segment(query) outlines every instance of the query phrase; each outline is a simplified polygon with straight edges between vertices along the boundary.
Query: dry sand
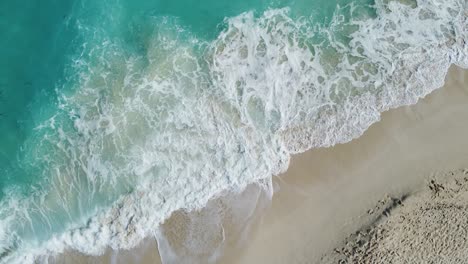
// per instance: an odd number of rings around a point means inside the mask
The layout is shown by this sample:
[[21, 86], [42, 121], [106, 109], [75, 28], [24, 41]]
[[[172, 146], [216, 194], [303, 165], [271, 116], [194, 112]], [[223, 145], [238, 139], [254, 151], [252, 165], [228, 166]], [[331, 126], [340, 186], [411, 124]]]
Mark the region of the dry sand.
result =
[[375, 124], [361, 137], [349, 143], [325, 149], [315, 149], [294, 157], [287, 173], [278, 179], [281, 189], [273, 198], [272, 208], [267, 212], [244, 252], [238, 253], [233, 263], [322, 263], [321, 259], [323, 255], [341, 244], [349, 235], [374, 222], [379, 215], [366, 213], [385, 197], [399, 197], [410, 194], [424, 186], [431, 178], [440, 173], [468, 167], [468, 71], [452, 67], [447, 77], [446, 84], [442, 89], [437, 90], [413, 106], [403, 107], [383, 113], [381, 122]]
[[367, 211], [370, 215], [375, 214], [379, 215], [377, 221], [370, 226], [364, 228], [349, 236], [343, 244], [322, 258], [322, 263], [361, 263], [365, 264], [380, 263], [467, 263], [468, 257], [468, 169], [459, 169], [437, 175], [425, 186], [420, 191], [402, 199], [393, 199], [389, 198], [381, 200], [374, 209]]
[[[218, 263], [337, 263], [340, 258], [347, 263], [362, 263], [353, 261], [365, 257], [357, 252], [367, 252], [361, 248], [363, 242], [356, 242], [357, 231], [361, 230], [363, 238], [382, 228], [388, 232], [404, 232], [401, 228], [387, 224], [387, 216], [412, 213], [401, 211], [398, 198], [405, 197], [426, 201], [430, 195], [413, 194], [430, 183], [434, 177], [443, 182], [445, 173], [468, 167], [468, 71], [452, 67], [447, 77], [446, 85], [413, 106], [403, 107], [383, 113], [381, 122], [375, 124], [361, 137], [349, 143], [322, 149], [315, 149], [293, 157], [289, 171], [273, 180], [280, 190], [275, 194], [270, 209], [256, 211], [263, 215], [252, 223], [253, 230], [242, 242], [242, 248], [234, 248], [231, 240], [225, 255]], [[155, 241], [149, 240], [137, 249], [118, 253], [110, 252], [99, 258], [89, 257], [68, 253], [56, 259], [60, 263], [112, 263], [140, 263], [160, 263]], [[370, 263], [389, 262], [381, 257], [390, 251], [407, 253], [391, 246], [394, 236], [381, 237], [382, 251], [372, 251], [373, 257]], [[342, 253], [346, 248], [355, 250], [354, 254]], [[403, 263], [404, 258], [392, 259], [396, 263]], [[459, 247], [453, 245], [445, 247], [448, 251]], [[444, 237], [449, 245], [451, 237]], [[407, 240], [408, 246], [413, 242]], [[468, 228], [466, 220], [464, 228]]]

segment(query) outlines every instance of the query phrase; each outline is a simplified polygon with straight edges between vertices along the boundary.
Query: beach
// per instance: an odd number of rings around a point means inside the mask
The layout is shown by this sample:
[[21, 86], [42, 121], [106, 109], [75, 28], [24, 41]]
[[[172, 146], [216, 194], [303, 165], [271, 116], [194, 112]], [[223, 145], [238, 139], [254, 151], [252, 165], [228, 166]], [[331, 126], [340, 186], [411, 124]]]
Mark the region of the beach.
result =
[[[465, 121], [468, 117], [468, 71], [452, 66], [447, 76], [444, 87], [435, 91], [414, 105], [402, 107], [383, 113], [381, 121], [371, 126], [364, 135], [348, 143], [328, 148], [313, 149], [293, 157], [287, 173], [272, 178], [275, 189], [271, 204], [257, 208], [255, 216], [249, 220], [250, 228], [241, 242], [227, 236], [228, 243], [222, 256], [217, 259], [215, 263], [333, 263], [342, 256], [336, 253], [352, 235], [361, 230], [368, 229], [385, 220], [397, 203], [408, 198], [423, 200], [430, 196], [418, 195], [424, 198], [410, 198], [428, 187], [433, 179], [442, 182], [452, 180], [449, 176], [468, 168], [468, 125]], [[104, 257], [87, 257], [77, 254], [65, 254], [56, 259], [61, 263], [160, 263], [155, 239], [148, 239], [141, 246], [134, 250], [117, 252], [109, 251]], [[172, 216], [164, 225], [185, 225]], [[227, 234], [229, 226], [225, 222]], [[264, 196], [263, 203], [269, 199]]]
[[385, 198], [409, 196], [414, 192], [426, 186], [433, 177], [440, 174], [468, 167], [468, 125], [464, 122], [468, 117], [468, 71], [452, 67], [447, 75], [444, 87], [435, 91], [414, 105], [402, 107], [383, 113], [382, 120], [369, 128], [363, 136], [348, 143], [328, 148], [311, 150], [305, 153], [294, 156], [287, 172], [276, 180], [281, 188], [273, 197], [272, 207], [264, 216], [262, 221], [245, 250], [233, 263], [320, 263], [321, 257], [340, 245], [348, 236], [373, 222], [379, 214], [370, 215], [366, 213]]
[[[468, 37], [466, 0], [321, 0], [311, 1], [279, 0], [253, 1], [207, 0], [150, 1], [144, 0], [68, 0], [59, 5], [54, 1], [22, 4], [7, 0], [0, 24], [5, 35], [0, 50], [0, 128], [0, 264], [69, 263], [325, 263], [367, 261], [412, 262], [421, 256], [407, 257], [392, 241], [410, 241], [398, 219], [403, 218], [418, 222], [420, 212], [409, 218], [410, 208], [422, 206], [437, 215], [446, 214], [432, 205], [442, 203], [451, 210], [464, 207], [464, 200], [450, 201], [450, 196], [464, 195], [464, 172], [468, 165], [466, 73], [468, 66]], [[462, 247], [448, 242], [438, 248], [446, 252]], [[420, 252], [430, 251], [434, 245], [421, 244]], [[420, 242], [426, 237], [423, 227], [409, 232], [420, 232]], [[455, 184], [458, 190], [443, 188]], [[441, 242], [451, 239], [430, 237]], [[449, 211], [463, 218], [465, 214]]]

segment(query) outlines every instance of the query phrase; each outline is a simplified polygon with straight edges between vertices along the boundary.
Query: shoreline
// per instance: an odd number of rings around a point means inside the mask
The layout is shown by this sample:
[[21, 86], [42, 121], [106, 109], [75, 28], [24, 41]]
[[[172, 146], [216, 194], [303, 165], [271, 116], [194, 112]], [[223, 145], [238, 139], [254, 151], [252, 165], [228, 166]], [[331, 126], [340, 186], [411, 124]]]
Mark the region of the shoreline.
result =
[[252, 240], [237, 261], [231, 261], [227, 263], [254, 263], [260, 261], [270, 263], [283, 263], [287, 260], [291, 263], [314, 263], [343, 242], [349, 235], [374, 221], [376, 217], [368, 216], [367, 211], [375, 206], [378, 201], [388, 196], [398, 197], [411, 194], [425, 184], [431, 176], [444, 172], [468, 167], [468, 125], [462, 121], [468, 119], [468, 109], [466, 105], [468, 101], [468, 71], [452, 66], [447, 74], [445, 86], [436, 90], [414, 105], [401, 107], [383, 113], [381, 121], [373, 125], [360, 137], [348, 143], [337, 145], [331, 148], [314, 149], [293, 157], [288, 172], [275, 179], [282, 189], [273, 196], [272, 207], [265, 215], [263, 223], [253, 236]]
[[[452, 66], [447, 74], [445, 85], [419, 101], [416, 105], [401, 107], [383, 113], [381, 121], [374, 124], [360, 137], [348, 143], [326, 148], [313, 149], [293, 156], [287, 172], [273, 178], [273, 185], [280, 189], [274, 193], [270, 208], [262, 207], [256, 210], [254, 220], [249, 222], [253, 231], [247, 233], [236, 249], [228, 249], [218, 263], [282, 263], [286, 260], [293, 263], [316, 262], [341, 244], [349, 235], [376, 220], [366, 212], [387, 195], [396, 197], [410, 194], [425, 184], [430, 176], [445, 171], [468, 167], [468, 140], [462, 141], [464, 135], [468, 135], [468, 126], [459, 121], [468, 119], [468, 108], [464, 107], [468, 99], [468, 71]], [[154, 239], [148, 239], [134, 250], [123, 250], [118, 253], [111, 251], [100, 257], [86, 256], [74, 253], [63, 253], [55, 259], [57, 263], [127, 263], [138, 259], [138, 263], [159, 263], [157, 245]], [[232, 239], [224, 246], [228, 248], [235, 247], [239, 242]], [[260, 203], [265, 203], [268, 198], [264, 198]]]

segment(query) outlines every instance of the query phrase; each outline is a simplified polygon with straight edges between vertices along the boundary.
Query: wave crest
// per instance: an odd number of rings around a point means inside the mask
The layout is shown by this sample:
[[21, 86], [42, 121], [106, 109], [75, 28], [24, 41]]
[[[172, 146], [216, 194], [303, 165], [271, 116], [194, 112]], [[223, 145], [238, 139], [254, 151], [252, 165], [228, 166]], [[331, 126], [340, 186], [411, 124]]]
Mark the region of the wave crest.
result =
[[[187, 33], [168, 17], [159, 19], [160, 26], [147, 41], [145, 55], [128, 54], [118, 43], [107, 41], [74, 64], [80, 75], [77, 87], [62, 95], [60, 109], [55, 116], [38, 128], [38, 137], [31, 140], [31, 155], [45, 165], [41, 172], [48, 175], [44, 190], [34, 197], [1, 200], [1, 262], [32, 262], [36, 257], [72, 249], [89, 254], [102, 254], [106, 248], [132, 248], [145, 237], [155, 234], [163, 245], [166, 238], [158, 226], [176, 210], [192, 211], [203, 208], [208, 202], [227, 191], [240, 192], [249, 184], [265, 180], [286, 170], [290, 155], [316, 147], [326, 147], [349, 141], [359, 136], [373, 123], [379, 120], [380, 113], [394, 107], [411, 104], [442, 85], [450, 64], [468, 67], [468, 51], [467, 8], [463, 0], [425, 1], [390, 1], [378, 0], [373, 7], [360, 7], [351, 4], [337, 9], [330, 27], [320, 27], [307, 18], [293, 18], [287, 9], [269, 10], [257, 18], [251, 11], [226, 20], [227, 28], [213, 42], [205, 42], [192, 37], [182, 37]], [[41, 229], [41, 223], [49, 223], [49, 228]], [[271, 191], [271, 184], [265, 184], [264, 189]], [[169, 246], [165, 252], [177, 252]], [[37, 240], [38, 232], [42, 234], [42, 241]]]

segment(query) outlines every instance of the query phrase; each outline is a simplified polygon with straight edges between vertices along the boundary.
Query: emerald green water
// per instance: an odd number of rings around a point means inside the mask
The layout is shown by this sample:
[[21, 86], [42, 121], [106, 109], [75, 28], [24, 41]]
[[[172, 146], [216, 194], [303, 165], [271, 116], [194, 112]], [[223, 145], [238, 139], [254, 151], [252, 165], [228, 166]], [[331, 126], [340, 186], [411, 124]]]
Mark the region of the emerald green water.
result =
[[[294, 16], [311, 16], [320, 23], [328, 23], [337, 5], [345, 5], [348, 1], [342, 0], [334, 1], [310, 0], [246, 1], [210, 0], [200, 1], [190, 0], [168, 1], [163, 0], [151, 1], [30, 1], [26, 4], [10, 0], [0, 2], [0, 27], [4, 36], [0, 41], [0, 79], [1, 97], [0, 111], [2, 115], [0, 121], [0, 166], [1, 172], [0, 189], [14, 185], [22, 189], [39, 180], [35, 173], [24, 171], [21, 149], [26, 139], [34, 134], [34, 128], [42, 122], [54, 115], [57, 105], [57, 91], [71, 87], [76, 73], [68, 67], [80, 52], [84, 58], [92, 55], [86, 53], [106, 39], [114, 40], [121, 45], [121, 52], [129, 54], [145, 53], [148, 38], [158, 25], [156, 18], [163, 16], [174, 17], [190, 34], [202, 39], [214, 39], [225, 26], [222, 22], [225, 18], [234, 16], [246, 11], [254, 10], [258, 14], [269, 8], [290, 7]], [[84, 31], [77, 29], [80, 25], [88, 28]], [[363, 0], [361, 4], [371, 1]]]
[[[64, 0], [26, 1], [2, 0], [0, 4], [0, 179], [0, 262], [24, 249], [37, 246], [72, 229], [95, 228], [89, 220], [114, 205], [118, 200], [140, 191], [155, 192], [154, 213], [161, 217], [172, 210], [186, 207], [220, 191], [216, 187], [228, 189], [230, 185], [242, 186], [242, 181], [276, 173], [289, 157], [292, 148], [287, 150], [280, 132], [291, 127], [327, 124], [326, 116], [336, 114], [351, 99], [392, 94], [382, 82], [390, 72], [392, 56], [399, 57], [409, 45], [402, 43], [380, 58], [378, 52], [383, 52], [379, 42], [365, 43], [366, 38], [352, 44], [352, 34], [359, 26], [348, 24], [350, 20], [371, 20], [377, 16], [374, 0], [176, 0]], [[376, 112], [355, 120], [356, 113], [350, 112], [331, 120], [331, 125], [316, 133], [326, 139], [336, 136], [326, 134], [337, 129], [336, 143], [376, 120]], [[344, 125], [349, 119], [360, 126], [348, 134]], [[361, 109], [378, 111], [398, 104], [393, 103]], [[112, 233], [101, 226], [97, 235]], [[187, 200], [171, 201], [172, 194]], [[392, 44], [396, 34], [383, 40]], [[416, 1], [393, 0], [407, 5]], [[138, 209], [148, 205], [137, 204]]]
[[0, 28], [2, 35], [0, 42], [0, 90], [1, 94], [0, 103], [0, 129], [1, 133], [0, 140], [0, 183], [1, 189], [12, 184], [23, 185], [30, 185], [36, 176], [27, 174], [22, 170], [20, 162], [21, 152], [21, 147], [25, 139], [30, 136], [35, 125], [51, 113], [46, 109], [55, 104], [56, 95], [54, 89], [62, 79], [67, 55], [70, 55], [70, 46], [75, 34], [72, 27], [64, 25], [64, 20], [70, 12], [73, 3], [69, 1], [49, 1], [49, 4], [45, 4], [41, 1], [30, 1], [27, 5], [17, 1], [1, 1], [0, 6]]

